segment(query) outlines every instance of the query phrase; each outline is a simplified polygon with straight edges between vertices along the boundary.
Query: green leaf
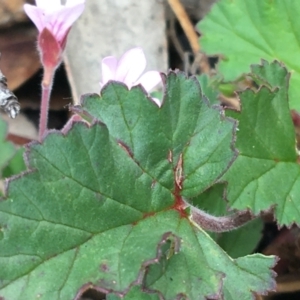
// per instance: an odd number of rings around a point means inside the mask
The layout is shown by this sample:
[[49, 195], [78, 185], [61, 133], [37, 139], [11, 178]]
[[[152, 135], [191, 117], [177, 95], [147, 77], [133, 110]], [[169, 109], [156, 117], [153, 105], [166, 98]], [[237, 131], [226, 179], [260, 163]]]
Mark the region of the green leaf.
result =
[[21, 172], [26, 170], [26, 166], [23, 157], [25, 149], [22, 147], [18, 149], [17, 150], [13, 157], [10, 159], [8, 164], [3, 171], [3, 177], [6, 178], [10, 177], [17, 174], [21, 173]]
[[242, 227], [233, 231], [224, 233], [218, 235], [215, 239], [221, 248], [233, 258], [241, 257], [249, 254], [253, 252], [256, 248], [262, 236], [263, 223], [261, 219], [259, 218], [248, 223]]
[[[198, 195], [216, 182], [226, 170], [236, 155], [231, 148], [234, 122], [224, 117], [220, 110], [211, 108], [203, 98], [196, 79], [186, 79], [184, 75], [171, 73], [167, 78], [167, 94], [161, 109], [148, 98], [138, 86], [129, 91], [122, 84], [110, 83], [103, 89], [101, 97], [95, 95], [87, 96], [83, 103], [82, 113], [94, 118], [94, 124], [90, 127], [82, 123], [76, 123], [67, 135], [56, 133], [49, 134], [42, 144], [34, 143], [28, 146], [27, 159], [31, 172], [10, 182], [6, 200], [0, 202], [0, 224], [2, 236], [0, 240], [0, 296], [10, 300], [21, 299], [73, 299], [82, 287], [89, 284], [109, 293], [125, 296], [132, 285], [141, 285], [143, 289], [152, 290], [163, 296], [167, 300], [178, 298], [195, 299], [218, 298], [231, 299], [229, 295], [234, 287], [242, 299], [253, 299], [253, 292], [263, 293], [275, 287], [271, 269], [275, 262], [274, 257], [254, 255], [233, 260], [200, 228], [194, 226], [190, 221], [183, 206], [182, 194], [187, 199]], [[236, 275], [245, 283], [235, 288]]]
[[196, 76], [196, 77], [200, 83], [202, 92], [209, 100], [211, 104], [220, 104], [220, 102], [218, 98], [219, 92], [216, 87], [216, 86], [213, 85], [213, 81], [210, 77], [205, 74], [200, 74], [202, 75]]
[[15, 149], [12, 143], [6, 141], [7, 129], [7, 125], [0, 117], [0, 175], [2, 175], [2, 171], [4, 167], [8, 164], [9, 160], [11, 159], [15, 152]]
[[221, 54], [222, 60], [218, 65], [218, 69], [226, 81], [232, 81], [241, 75], [248, 72], [249, 65], [253, 63], [259, 63], [262, 58], [269, 61], [278, 60], [283, 62], [291, 73], [290, 96], [290, 105], [291, 109], [300, 110], [300, 66], [298, 62], [298, 55], [300, 52], [300, 23], [299, 19], [300, 11], [300, 5], [299, 1], [291, 0], [276, 0], [272, 1], [264, 0], [220, 0], [212, 7], [211, 11], [198, 25], [198, 29], [202, 35], [200, 40], [201, 48], [209, 55]]
[[223, 119], [220, 109], [211, 109], [209, 104], [205, 100], [201, 101], [202, 95], [198, 85], [195, 79], [186, 80], [185, 75], [181, 74], [176, 77], [173, 73], [170, 77], [171, 82], [166, 95], [162, 109], [158, 110], [156, 105], [147, 99], [139, 88], [131, 89], [131, 93], [124, 94], [125, 88], [121, 85], [113, 85], [105, 89], [105, 98], [100, 100], [98, 95], [92, 96], [84, 101], [85, 110], [92, 116], [107, 125], [112, 136], [122, 143], [130, 154], [134, 155], [134, 160], [158, 183], [170, 190], [174, 190], [174, 170], [180, 162], [180, 157], [184, 154], [184, 178], [182, 196], [189, 198], [199, 194], [218, 179], [227, 168], [235, 156], [231, 148], [233, 125], [232, 120]]
[[135, 299], [140, 300], [158, 300], [162, 299], [157, 295], [159, 294], [148, 291], [141, 291], [141, 288], [137, 286], [135, 286], [130, 289], [130, 290], [126, 295], [125, 297], [119, 297], [113, 294], [111, 294], [107, 295], [106, 299], [109, 300], [131, 300]]
[[298, 208], [298, 198], [300, 194], [300, 169], [297, 160], [298, 156], [296, 150], [295, 133], [288, 105], [288, 71], [277, 62], [270, 64], [264, 61], [262, 66], [253, 66], [253, 77], [259, 82], [268, 82], [268, 85], [273, 91], [263, 85], [257, 92], [248, 90], [240, 94], [242, 113], [232, 111], [226, 114], [239, 120], [236, 145], [240, 154], [228, 172], [223, 177], [229, 182], [227, 195], [231, 208], [242, 209], [250, 208], [256, 214], [273, 206], [277, 221], [281, 226], [290, 225], [294, 222], [299, 224], [300, 212]]
[[[253, 299], [253, 296], [250, 296], [251, 291], [256, 291], [256, 293], [261, 294], [263, 293], [263, 286], [261, 285], [264, 280], [267, 284], [267, 279], [269, 275], [266, 271], [269, 266], [269, 262], [265, 258], [263, 255], [258, 254], [254, 255], [235, 259], [233, 265], [231, 261], [224, 261], [224, 265], [226, 269], [226, 274], [227, 276], [224, 281], [224, 299], [229, 300], [243, 299], [247, 300]], [[215, 260], [211, 264], [218, 268], [218, 265], [221, 261], [221, 259]], [[262, 287], [258, 291], [257, 289], [258, 285]], [[255, 274], [251, 272], [255, 269]], [[275, 283], [272, 288], [275, 289]], [[225, 265], [227, 262], [227, 266]]]
[[[220, 272], [224, 275], [222, 294], [226, 300], [231, 299], [254, 299], [250, 292], [255, 290], [258, 293], [262, 293], [265, 288], [271, 284], [269, 271], [271, 260], [267, 261], [263, 255], [258, 254], [240, 258], [233, 260], [224, 252], [220, 250], [214, 242], [205, 234], [195, 233], [195, 229], [191, 228], [190, 224], [186, 224], [184, 230], [186, 236], [190, 236], [195, 234], [194, 239], [186, 240], [181, 241], [186, 244], [185, 252], [181, 251], [177, 254], [169, 257], [169, 250], [166, 255], [160, 256], [160, 264], [151, 265], [146, 277], [146, 287], [161, 291], [165, 295], [166, 299], [175, 299], [174, 291], [178, 294], [187, 295], [188, 299], [197, 299], [201, 294], [201, 298], [208, 293], [207, 287], [202, 282], [209, 275], [206, 268], [213, 269]], [[207, 257], [207, 261], [199, 260], [203, 254]], [[237, 284], [237, 277], [239, 277], [238, 281], [243, 282], [248, 284]], [[239, 298], [232, 298], [231, 295], [239, 295]], [[215, 296], [210, 294], [209, 299]], [[188, 231], [191, 231], [189, 235]]]
[[[242, 227], [235, 230], [229, 232], [219, 233], [210, 233], [210, 235], [219, 245], [225, 252], [233, 258], [236, 258], [252, 253], [258, 244], [261, 238], [261, 234], [263, 226], [263, 221], [259, 218], [258, 218], [246, 224]], [[197, 197], [192, 199], [193, 205], [208, 213], [212, 215], [219, 216], [229, 215], [227, 204], [224, 199], [225, 184], [216, 184], [201, 194]]]

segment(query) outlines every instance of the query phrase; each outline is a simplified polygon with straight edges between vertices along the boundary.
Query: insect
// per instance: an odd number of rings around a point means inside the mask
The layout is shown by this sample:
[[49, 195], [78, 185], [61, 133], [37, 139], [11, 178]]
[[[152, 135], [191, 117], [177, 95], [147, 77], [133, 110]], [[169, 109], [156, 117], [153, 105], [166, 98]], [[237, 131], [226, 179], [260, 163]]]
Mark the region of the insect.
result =
[[18, 101], [16, 96], [8, 89], [7, 84], [7, 80], [5, 76], [3, 75], [1, 71], [0, 72], [0, 108], [2, 108], [11, 118], [15, 118], [18, 114], [20, 110], [20, 105]]

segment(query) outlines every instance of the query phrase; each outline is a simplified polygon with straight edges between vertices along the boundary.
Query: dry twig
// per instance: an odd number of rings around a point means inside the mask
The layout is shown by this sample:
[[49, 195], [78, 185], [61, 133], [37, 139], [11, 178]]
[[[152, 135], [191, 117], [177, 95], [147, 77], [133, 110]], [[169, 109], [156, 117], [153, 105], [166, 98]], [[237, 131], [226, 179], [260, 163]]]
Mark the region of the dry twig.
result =
[[[177, 18], [189, 42], [196, 60], [199, 59], [200, 50], [200, 46], [198, 40], [198, 36], [191, 21], [190, 20], [183, 6], [179, 0], [168, 0], [168, 2], [170, 6]], [[205, 55], [201, 54], [201, 60], [199, 63], [201, 72], [206, 73], [208, 73], [210, 69], [208, 62], [208, 61]]]

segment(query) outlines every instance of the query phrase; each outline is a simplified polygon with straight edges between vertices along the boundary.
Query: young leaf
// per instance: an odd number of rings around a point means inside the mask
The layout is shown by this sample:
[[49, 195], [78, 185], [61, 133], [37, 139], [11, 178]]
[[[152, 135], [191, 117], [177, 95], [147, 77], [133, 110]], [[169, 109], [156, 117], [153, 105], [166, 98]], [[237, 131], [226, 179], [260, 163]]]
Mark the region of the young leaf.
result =
[[255, 214], [273, 207], [277, 221], [281, 226], [290, 225], [294, 222], [299, 224], [300, 214], [298, 207], [298, 199], [300, 195], [300, 169], [297, 161], [298, 157], [296, 150], [295, 133], [288, 105], [288, 80], [289, 76], [286, 69], [277, 62], [271, 63], [263, 62], [262, 66], [253, 66], [253, 77], [259, 82], [267, 83], [268, 88], [262, 85], [257, 92], [247, 90], [240, 94], [242, 112], [227, 111], [226, 115], [239, 119], [236, 146], [240, 154], [228, 172], [224, 175], [224, 179], [229, 181], [227, 195], [231, 208], [242, 209], [250, 208]]
[[240, 75], [248, 72], [249, 65], [253, 63], [259, 63], [262, 58], [270, 61], [277, 60], [283, 62], [291, 73], [290, 98], [290, 108], [300, 111], [300, 67], [298, 61], [298, 53], [300, 53], [300, 33], [298, 29], [300, 28], [299, 16], [300, 12], [300, 5], [299, 1], [289, 0], [276, 0], [272, 1], [258, 0], [221, 0], [216, 3], [209, 14], [198, 24], [198, 28], [202, 35], [200, 41], [202, 49], [209, 55], [221, 54], [222, 59], [218, 66], [218, 70], [222, 73], [226, 81], [231, 81], [237, 79]]
[[[254, 255], [233, 260], [200, 228], [190, 221], [183, 205], [182, 194], [187, 198], [197, 195], [214, 183], [226, 170], [236, 155], [231, 148], [234, 123], [204, 101], [196, 79], [186, 79], [184, 75], [171, 73], [167, 79], [167, 94], [161, 109], [147, 98], [139, 86], [128, 91], [122, 84], [110, 83], [104, 88], [102, 96], [90, 96], [85, 99], [81, 113], [94, 117], [96, 123], [90, 127], [81, 123], [76, 123], [66, 136], [58, 133], [49, 134], [42, 144], [32, 143], [28, 149], [28, 168], [33, 171], [10, 182], [7, 198], [0, 203], [0, 224], [2, 235], [0, 242], [0, 296], [9, 299], [72, 299], [84, 285], [90, 284], [106, 292], [125, 296], [133, 285], [140, 285], [145, 290], [160, 294], [167, 300], [182, 297], [188, 299], [225, 298], [229, 300], [234, 288], [242, 299], [253, 299], [253, 292], [263, 293], [275, 287], [271, 269], [275, 262], [274, 257]], [[236, 275], [244, 284], [236, 287]]]

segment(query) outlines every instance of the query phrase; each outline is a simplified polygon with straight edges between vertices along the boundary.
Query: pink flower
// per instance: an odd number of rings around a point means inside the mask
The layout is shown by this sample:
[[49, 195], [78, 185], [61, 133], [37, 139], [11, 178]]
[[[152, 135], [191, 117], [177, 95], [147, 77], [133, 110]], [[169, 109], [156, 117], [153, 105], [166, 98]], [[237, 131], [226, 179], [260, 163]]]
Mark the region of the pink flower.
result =
[[36, 6], [24, 4], [24, 9], [26, 13], [36, 26], [39, 32], [38, 39], [38, 48], [44, 71], [42, 83], [42, 95], [40, 119], [39, 132], [39, 140], [42, 141], [44, 135], [47, 131], [48, 111], [52, 85], [55, 71], [61, 62], [63, 57], [63, 52], [65, 48], [68, 34], [73, 24], [83, 12], [85, 0], [67, 0], [66, 4], [62, 5], [60, 0], [36, 0]]
[[66, 4], [62, 5], [60, 0], [36, 0], [36, 6], [24, 4], [24, 9], [26, 13], [36, 26], [39, 31], [38, 44], [38, 48], [39, 48], [43, 65], [47, 67], [57, 67], [60, 63], [62, 59], [62, 54], [66, 44], [67, 36], [73, 24], [83, 12], [85, 0], [67, 0]]
[[[148, 71], [142, 75], [142, 74], [146, 67], [146, 60], [145, 55], [141, 47], [137, 47], [132, 49], [131, 49], [124, 53], [119, 60], [116, 57], [112, 56], [105, 57], [102, 61], [102, 82], [100, 82], [101, 89], [109, 80], [119, 81], [127, 85], [128, 89], [130, 89], [134, 86], [141, 84], [148, 94], [155, 86], [162, 82], [162, 80], [159, 71]], [[159, 100], [155, 98], [152, 98], [159, 107], [161, 104]]]
[[61, 4], [61, 0], [36, 0], [36, 6], [24, 4], [24, 9], [26, 13], [36, 26], [40, 33], [46, 28], [50, 31], [60, 45], [64, 48], [65, 40], [68, 33], [70, 29], [73, 24], [79, 17], [82, 13], [84, 9], [84, 4], [85, 0], [67, 0], [66, 4], [64, 5]]

